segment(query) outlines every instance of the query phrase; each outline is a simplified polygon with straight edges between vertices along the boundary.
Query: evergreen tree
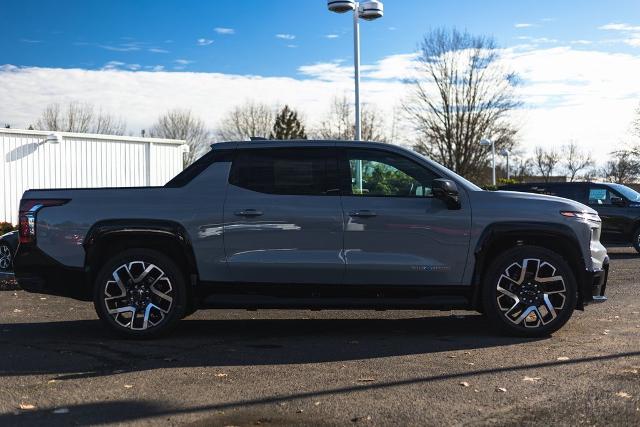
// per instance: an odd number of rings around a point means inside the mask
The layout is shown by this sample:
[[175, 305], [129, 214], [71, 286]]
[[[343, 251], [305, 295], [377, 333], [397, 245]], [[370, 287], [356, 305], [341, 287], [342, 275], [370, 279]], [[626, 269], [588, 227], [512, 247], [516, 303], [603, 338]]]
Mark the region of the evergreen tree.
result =
[[281, 111], [276, 117], [270, 137], [270, 139], [286, 140], [291, 139], [307, 139], [304, 127], [298, 118], [297, 112], [289, 108], [286, 104]]

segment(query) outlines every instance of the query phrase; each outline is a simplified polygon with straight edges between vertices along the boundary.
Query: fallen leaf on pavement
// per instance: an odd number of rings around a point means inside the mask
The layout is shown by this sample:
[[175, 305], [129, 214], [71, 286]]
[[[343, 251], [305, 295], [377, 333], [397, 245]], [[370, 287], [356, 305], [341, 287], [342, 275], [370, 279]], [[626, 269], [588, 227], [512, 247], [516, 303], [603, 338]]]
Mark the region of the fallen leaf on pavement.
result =
[[19, 406], [19, 408], [22, 410], [31, 410], [35, 409], [35, 405], [32, 404], [22, 403]]
[[461, 382], [458, 384], [464, 387], [468, 387], [471, 385], [467, 382]]
[[525, 376], [523, 379], [523, 381], [534, 382], [541, 380], [541, 377], [531, 377]]
[[624, 398], [628, 398], [627, 399], [632, 397], [631, 395], [623, 391], [619, 391], [621, 392], [616, 393], [616, 396]]
[[568, 361], [569, 359], [569, 357], [563, 356], [559, 357], [556, 359], [559, 361]]
[[124, 387], [125, 388], [129, 389], [134, 387], [132, 386], [134, 385], [126, 384], [125, 384]]
[[52, 384], [58, 382], [54, 379], [50, 379], [49, 381], [48, 379], [48, 384]]
[[221, 377], [226, 377], [229, 375], [226, 373], [216, 373], [215, 376], [218, 377], [223, 378]]

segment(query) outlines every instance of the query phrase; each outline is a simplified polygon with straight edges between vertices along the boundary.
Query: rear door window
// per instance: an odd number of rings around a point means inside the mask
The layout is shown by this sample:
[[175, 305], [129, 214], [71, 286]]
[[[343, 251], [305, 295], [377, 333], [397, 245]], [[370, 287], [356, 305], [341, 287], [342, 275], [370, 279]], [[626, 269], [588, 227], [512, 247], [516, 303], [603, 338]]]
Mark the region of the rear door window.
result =
[[266, 194], [289, 195], [338, 195], [337, 186], [337, 160], [333, 150], [329, 148], [280, 148], [272, 149], [239, 149], [233, 162], [229, 179], [230, 184], [249, 190]]

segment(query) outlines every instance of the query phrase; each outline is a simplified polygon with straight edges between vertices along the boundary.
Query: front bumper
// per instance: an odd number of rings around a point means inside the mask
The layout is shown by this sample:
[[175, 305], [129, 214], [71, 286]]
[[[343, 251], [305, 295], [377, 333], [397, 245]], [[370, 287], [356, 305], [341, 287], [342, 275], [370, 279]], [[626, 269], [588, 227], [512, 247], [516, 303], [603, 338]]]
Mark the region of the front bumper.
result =
[[605, 296], [606, 286], [608, 278], [609, 266], [609, 259], [607, 256], [603, 261], [601, 269], [591, 270], [586, 270], [581, 286], [582, 304], [599, 303], [607, 301], [607, 297]]
[[68, 297], [89, 302], [92, 298], [90, 289], [87, 285], [86, 275], [83, 269], [66, 267], [47, 255], [36, 247], [28, 245], [20, 245], [14, 259], [14, 274], [19, 286], [26, 291], [36, 293]]

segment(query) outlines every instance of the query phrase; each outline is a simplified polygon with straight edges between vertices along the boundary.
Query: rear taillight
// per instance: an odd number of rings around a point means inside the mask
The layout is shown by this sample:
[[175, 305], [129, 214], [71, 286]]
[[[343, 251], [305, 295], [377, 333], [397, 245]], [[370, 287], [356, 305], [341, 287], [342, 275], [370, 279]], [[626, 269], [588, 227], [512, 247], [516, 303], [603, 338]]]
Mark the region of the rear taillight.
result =
[[24, 199], [20, 201], [19, 216], [19, 243], [24, 244], [32, 243], [35, 241], [36, 231], [36, 215], [39, 210], [44, 207], [55, 206], [61, 206], [69, 201], [66, 199]]

